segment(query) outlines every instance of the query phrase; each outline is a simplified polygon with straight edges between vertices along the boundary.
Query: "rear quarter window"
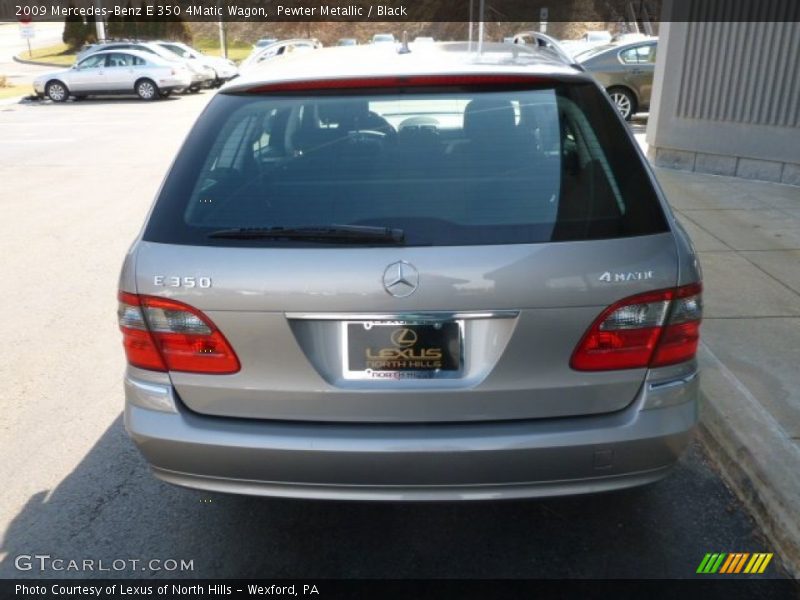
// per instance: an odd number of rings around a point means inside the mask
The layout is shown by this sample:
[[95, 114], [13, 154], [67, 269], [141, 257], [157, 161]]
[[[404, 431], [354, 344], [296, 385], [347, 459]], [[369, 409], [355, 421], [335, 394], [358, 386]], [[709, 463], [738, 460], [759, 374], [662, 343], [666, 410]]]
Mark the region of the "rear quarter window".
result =
[[220, 229], [360, 225], [402, 228], [406, 244], [432, 246], [533, 243], [617, 238], [667, 232], [668, 225], [645, 168], [627, 132], [602, 92], [592, 83], [565, 83], [528, 89], [385, 90], [343, 95], [218, 95], [197, 122], [168, 175], [144, 234], [144, 240], [174, 244], [263, 246], [316, 245], [322, 242], [253, 239], [239, 240], [211, 238], [209, 234]]

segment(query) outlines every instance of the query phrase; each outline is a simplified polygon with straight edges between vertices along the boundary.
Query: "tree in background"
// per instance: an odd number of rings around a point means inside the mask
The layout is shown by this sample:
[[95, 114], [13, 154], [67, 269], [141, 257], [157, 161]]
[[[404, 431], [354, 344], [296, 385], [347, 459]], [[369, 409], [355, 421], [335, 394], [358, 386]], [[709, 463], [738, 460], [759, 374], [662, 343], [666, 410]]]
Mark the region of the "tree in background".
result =
[[73, 14], [75, 6], [71, 1], [68, 8], [72, 9], [65, 19], [65, 24], [62, 36], [62, 40], [69, 48], [74, 49], [80, 48], [85, 43], [86, 28], [82, 17], [78, 15]]
[[83, 43], [97, 43], [97, 38], [96, 19], [94, 15], [89, 15], [86, 19], [84, 26], [84, 32]]
[[169, 40], [186, 42], [187, 43], [191, 43], [192, 39], [192, 35], [189, 26], [185, 21], [180, 19], [164, 23], [166, 24], [166, 28], [164, 37]]
[[122, 17], [111, 14], [106, 20], [106, 34], [109, 39], [113, 39], [125, 37], [123, 32], [125, 24]]
[[[94, 15], [90, 15], [85, 19], [79, 15], [75, 15], [71, 9], [70, 13], [65, 19], [65, 24], [62, 36], [62, 40], [70, 49], [75, 50], [88, 43], [95, 43], [97, 40], [96, 27], [96, 20]], [[69, 8], [74, 9], [74, 4], [70, 1]]]
[[[106, 36], [112, 39], [117, 38], [151, 40], [164, 39], [178, 41], [191, 42], [192, 34], [187, 23], [181, 19], [163, 20], [153, 18], [137, 20], [134, 16], [115, 17], [110, 15], [106, 22]], [[64, 32], [62, 36], [63, 42], [73, 49], [77, 49], [87, 43], [93, 43], [97, 41], [95, 16], [88, 16], [85, 21], [81, 16], [72, 15], [70, 10], [70, 16], [66, 16]], [[132, 1], [128, 0], [126, 15], [132, 15]], [[74, 3], [70, 2], [69, 7], [75, 9]]]
[[135, 40], [143, 37], [143, 33], [140, 29], [140, 23], [136, 21], [136, 17], [133, 15], [132, 4], [131, 0], [128, 0], [125, 9], [125, 16], [111, 16], [107, 19], [106, 28], [107, 36], [112, 39], [128, 39]]
[[146, 40], [155, 40], [162, 39], [176, 41], [190, 42], [192, 38], [190, 30], [186, 22], [179, 18], [172, 18], [167, 20], [152, 17], [137, 21], [131, 21], [125, 24], [134, 29], [128, 36]]
[[[137, 22], [132, 10], [127, 10], [124, 20], [124, 26], [123, 28], [122, 37], [129, 39], [138, 39], [140, 35], [139, 28], [139, 23]], [[128, 0], [127, 7], [129, 9], [131, 8], [131, 0]]]

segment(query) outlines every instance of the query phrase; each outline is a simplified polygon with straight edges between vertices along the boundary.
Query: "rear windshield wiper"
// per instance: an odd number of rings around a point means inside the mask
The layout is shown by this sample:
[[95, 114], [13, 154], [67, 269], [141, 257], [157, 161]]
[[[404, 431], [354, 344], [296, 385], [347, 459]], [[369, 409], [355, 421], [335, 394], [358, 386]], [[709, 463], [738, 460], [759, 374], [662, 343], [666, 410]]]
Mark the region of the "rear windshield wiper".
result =
[[238, 239], [278, 239], [319, 241], [339, 243], [371, 243], [402, 244], [404, 240], [404, 230], [384, 227], [348, 225], [328, 225], [326, 226], [289, 227], [252, 228], [231, 228], [214, 231], [207, 235], [211, 238]]

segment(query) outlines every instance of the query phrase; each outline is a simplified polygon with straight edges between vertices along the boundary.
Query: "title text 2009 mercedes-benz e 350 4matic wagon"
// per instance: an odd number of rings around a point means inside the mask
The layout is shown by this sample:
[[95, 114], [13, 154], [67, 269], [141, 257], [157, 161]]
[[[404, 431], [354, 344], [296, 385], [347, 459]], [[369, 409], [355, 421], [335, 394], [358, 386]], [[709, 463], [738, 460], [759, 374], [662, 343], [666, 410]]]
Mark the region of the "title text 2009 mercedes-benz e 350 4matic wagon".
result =
[[640, 150], [602, 89], [586, 74], [542, 48], [485, 44], [479, 55], [456, 42], [405, 53], [354, 47], [325, 50], [286, 59], [225, 85], [202, 113], [168, 173], [141, 234], [125, 259], [119, 287], [119, 317], [127, 358], [125, 424], [158, 478], [180, 485], [222, 492], [316, 498], [430, 500], [530, 497], [603, 491], [650, 483], [664, 476], [683, 451], [697, 418], [696, 352], [701, 315], [701, 272], [687, 235], [675, 220]]

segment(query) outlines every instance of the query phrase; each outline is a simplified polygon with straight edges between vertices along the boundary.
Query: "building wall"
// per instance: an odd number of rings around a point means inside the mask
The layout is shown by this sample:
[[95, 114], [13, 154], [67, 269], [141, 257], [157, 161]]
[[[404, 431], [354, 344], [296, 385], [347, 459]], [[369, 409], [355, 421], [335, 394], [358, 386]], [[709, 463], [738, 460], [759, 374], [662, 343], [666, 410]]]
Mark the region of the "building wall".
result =
[[660, 166], [800, 185], [800, 22], [791, 22], [662, 22], [654, 81], [654, 96], [647, 130], [650, 158]]

